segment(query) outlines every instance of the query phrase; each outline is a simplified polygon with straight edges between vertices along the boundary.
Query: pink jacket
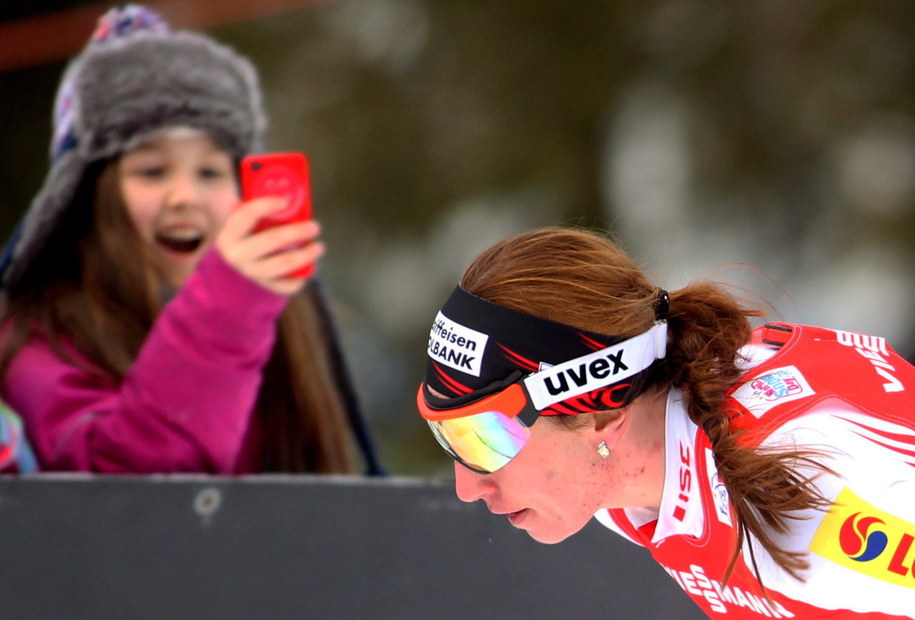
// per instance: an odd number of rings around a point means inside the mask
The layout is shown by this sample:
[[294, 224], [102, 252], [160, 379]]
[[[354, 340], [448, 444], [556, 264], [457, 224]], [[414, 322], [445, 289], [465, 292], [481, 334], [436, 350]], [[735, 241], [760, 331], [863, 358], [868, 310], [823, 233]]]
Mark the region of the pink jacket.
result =
[[275, 324], [287, 300], [242, 277], [212, 249], [202, 260], [197, 270], [158, 317], [136, 360], [121, 383], [104, 380], [58, 358], [44, 339], [34, 338], [16, 355], [2, 383], [2, 394], [7, 403], [21, 415], [42, 470], [61, 470], [112, 473], [194, 472], [217, 473], [247, 473], [254, 470], [258, 443], [249, 427], [262, 376], [261, 371], [269, 357], [275, 338]]

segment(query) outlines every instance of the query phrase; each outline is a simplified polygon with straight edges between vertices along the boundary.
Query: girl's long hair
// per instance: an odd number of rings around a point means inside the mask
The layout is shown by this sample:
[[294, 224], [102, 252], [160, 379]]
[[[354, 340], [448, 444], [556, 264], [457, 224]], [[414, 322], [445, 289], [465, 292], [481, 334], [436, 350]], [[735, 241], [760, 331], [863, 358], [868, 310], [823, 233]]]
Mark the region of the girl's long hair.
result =
[[[85, 174], [83, 183], [48, 243], [29, 268], [28, 284], [8, 292], [4, 318], [11, 325], [0, 361], [0, 375], [4, 374], [12, 358], [36, 334], [46, 338], [59, 356], [73, 364], [81, 363], [67, 352], [67, 345], [74, 347], [93, 364], [83, 369], [118, 383], [133, 363], [164, 303], [164, 290], [155, 261], [129, 219], [119, 188], [117, 159], [96, 165]], [[255, 410], [261, 438], [262, 471], [281, 472], [351, 473], [354, 469], [343, 384], [347, 380], [334, 353], [333, 331], [327, 320], [320, 291], [310, 282], [303, 292], [292, 298], [280, 318], [276, 344], [266, 367]]]
[[[796, 473], [801, 466], [828, 472], [816, 459], [816, 453], [794, 450], [775, 452], [748, 447], [731, 428], [725, 394], [741, 376], [739, 350], [750, 341], [752, 329], [749, 319], [765, 315], [759, 310], [746, 308], [719, 284], [702, 280], [670, 293], [668, 352], [648, 389], [678, 388], [687, 394], [689, 416], [709, 437], [720, 477], [727, 489], [737, 516], [738, 544], [724, 577], [730, 575], [747, 535], [758, 541], [779, 566], [798, 580], [809, 565], [804, 554], [780, 549], [772, 533], [785, 533], [795, 511], [826, 508], [827, 502], [817, 491], [811, 477]], [[634, 261], [606, 238], [591, 231], [562, 228], [548, 228], [514, 236], [484, 251], [465, 272], [461, 284], [466, 291], [499, 304], [571, 326], [613, 336], [631, 337], [648, 330], [654, 322], [658, 288], [650, 283]], [[758, 579], [755, 558], [750, 558]]]

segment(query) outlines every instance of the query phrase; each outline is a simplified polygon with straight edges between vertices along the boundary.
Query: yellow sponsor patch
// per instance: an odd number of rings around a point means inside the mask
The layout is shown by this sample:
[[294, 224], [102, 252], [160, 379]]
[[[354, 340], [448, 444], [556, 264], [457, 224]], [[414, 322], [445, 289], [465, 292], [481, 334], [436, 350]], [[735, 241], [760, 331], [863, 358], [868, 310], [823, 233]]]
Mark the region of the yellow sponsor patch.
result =
[[856, 571], [884, 581], [915, 589], [915, 525], [874, 507], [846, 487], [839, 495], [818, 528], [810, 546], [810, 551], [828, 560]]

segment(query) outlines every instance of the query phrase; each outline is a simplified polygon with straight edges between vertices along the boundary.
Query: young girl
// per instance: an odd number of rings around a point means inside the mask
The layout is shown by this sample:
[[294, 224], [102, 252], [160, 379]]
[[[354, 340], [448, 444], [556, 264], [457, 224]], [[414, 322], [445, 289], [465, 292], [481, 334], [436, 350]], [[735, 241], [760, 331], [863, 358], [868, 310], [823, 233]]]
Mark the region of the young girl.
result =
[[693, 600], [713, 618], [915, 618], [915, 371], [880, 337], [785, 323], [770, 323], [752, 331], [749, 319], [760, 316], [712, 282], [696, 282], [669, 294], [651, 283], [628, 256], [602, 236], [582, 230], [553, 228], [516, 235], [481, 253], [435, 319], [429, 341], [427, 376], [417, 396], [418, 409], [441, 444], [455, 458], [455, 491], [463, 501], [480, 501], [540, 542], [556, 543], [581, 530], [592, 518], [647, 549]]
[[259, 219], [283, 207], [282, 199], [264, 198], [241, 204], [236, 173], [240, 158], [259, 149], [265, 123], [255, 71], [248, 60], [198, 33], [172, 32], [159, 16], [143, 7], [129, 6], [106, 13], [86, 49], [67, 68], [56, 101], [51, 171], [5, 253], [2, 266], [5, 298], [1, 394], [22, 417], [42, 469], [105, 472], [349, 472], [354, 470], [353, 446], [358, 442], [368, 472], [379, 472], [317, 282], [284, 275], [317, 260], [323, 252], [317, 223], [297, 223], [253, 233]]

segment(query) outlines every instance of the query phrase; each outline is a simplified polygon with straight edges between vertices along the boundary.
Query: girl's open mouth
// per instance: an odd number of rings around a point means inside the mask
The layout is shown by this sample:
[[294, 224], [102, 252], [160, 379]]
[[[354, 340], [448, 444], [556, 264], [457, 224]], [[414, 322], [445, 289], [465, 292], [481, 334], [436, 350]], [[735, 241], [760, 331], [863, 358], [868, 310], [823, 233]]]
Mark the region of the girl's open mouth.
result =
[[200, 247], [203, 242], [204, 236], [202, 232], [189, 230], [187, 231], [179, 231], [166, 231], [157, 233], [155, 237], [157, 243], [166, 249], [176, 253], [193, 253]]

